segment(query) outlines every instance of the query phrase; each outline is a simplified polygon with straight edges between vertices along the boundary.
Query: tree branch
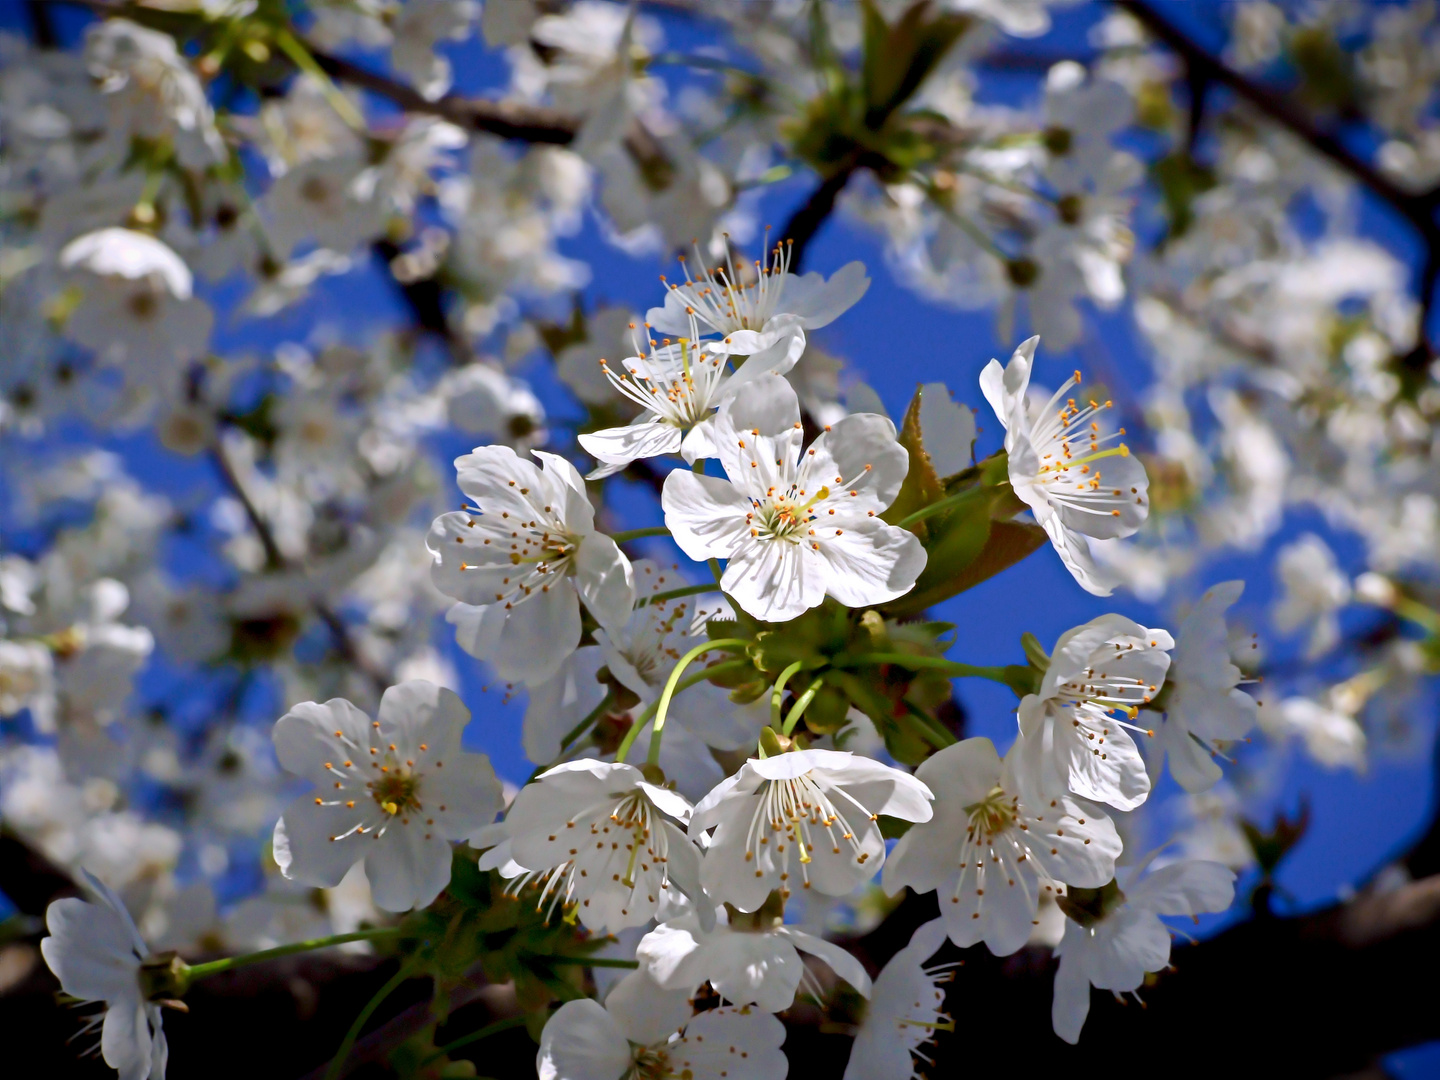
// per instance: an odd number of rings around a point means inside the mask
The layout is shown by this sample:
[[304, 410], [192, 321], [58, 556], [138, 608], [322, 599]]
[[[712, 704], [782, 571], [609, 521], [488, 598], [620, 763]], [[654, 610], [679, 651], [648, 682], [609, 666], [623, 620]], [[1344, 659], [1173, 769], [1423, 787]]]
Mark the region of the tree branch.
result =
[[1275, 92], [1254, 82], [1211, 54], [1145, 0], [1115, 0], [1116, 5], [1140, 22], [1154, 37], [1181, 56], [1193, 78], [1223, 85], [1267, 117], [1292, 133], [1388, 203], [1411, 223], [1428, 243], [1440, 242], [1440, 229], [1434, 221], [1434, 211], [1440, 192], [1415, 193], [1407, 191], [1350, 150], [1340, 139], [1318, 127], [1308, 115]]
[[826, 178], [813, 191], [805, 203], [795, 211], [786, 223], [779, 238], [790, 243], [790, 267], [792, 272], [798, 272], [802, 264], [808, 245], [833, 210], [839, 194], [864, 163], [858, 158], [852, 163], [847, 165]]

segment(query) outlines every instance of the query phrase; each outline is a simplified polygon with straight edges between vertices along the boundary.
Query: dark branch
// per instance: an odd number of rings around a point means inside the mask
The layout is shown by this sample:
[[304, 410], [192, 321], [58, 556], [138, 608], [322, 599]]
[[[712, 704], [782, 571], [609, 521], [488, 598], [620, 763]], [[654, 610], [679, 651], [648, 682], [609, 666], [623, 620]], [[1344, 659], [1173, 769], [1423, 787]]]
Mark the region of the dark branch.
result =
[[1368, 188], [1409, 220], [1428, 243], [1440, 243], [1440, 228], [1435, 223], [1433, 213], [1437, 200], [1436, 193], [1413, 193], [1405, 190], [1350, 150], [1340, 139], [1318, 127], [1310, 117], [1279, 94], [1254, 82], [1211, 54], [1145, 0], [1115, 0], [1117, 6], [1131, 14], [1157, 39], [1181, 56], [1189, 70], [1191, 79], [1222, 84], [1267, 117], [1303, 140], [1316, 151]]
[[782, 230], [781, 238], [791, 244], [791, 272], [799, 272], [809, 243], [832, 212], [839, 194], [863, 163], [857, 159], [853, 164], [847, 165], [823, 180], [801, 207], [794, 212]]

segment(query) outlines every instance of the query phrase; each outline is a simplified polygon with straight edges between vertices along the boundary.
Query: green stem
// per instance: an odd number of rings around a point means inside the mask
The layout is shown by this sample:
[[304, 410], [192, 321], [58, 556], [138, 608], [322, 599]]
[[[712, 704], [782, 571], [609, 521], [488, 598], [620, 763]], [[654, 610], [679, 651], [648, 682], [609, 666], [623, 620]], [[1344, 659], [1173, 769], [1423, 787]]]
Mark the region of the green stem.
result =
[[770, 725], [778, 734], [782, 729], [781, 710], [785, 686], [793, 675], [802, 669], [804, 661], [795, 661], [782, 670], [774, 685], [771, 695], [771, 721]]
[[869, 665], [890, 664], [913, 669], [939, 669], [952, 677], [974, 677], [985, 678], [1007, 684], [1006, 668], [969, 665], [948, 660], [942, 657], [917, 656], [901, 653], [868, 653], [837, 658], [834, 662], [835, 666], [849, 668]]
[[944, 749], [958, 741], [954, 733], [945, 728], [941, 723], [920, 710], [907, 700], [905, 704], [908, 714], [918, 721], [918, 732], [923, 739], [937, 749]]
[[355, 941], [372, 940], [400, 934], [403, 929], [396, 927], [385, 927], [358, 931], [283, 945], [269, 949], [194, 965], [188, 968], [187, 977], [190, 982], [250, 964]]
[[298, 68], [317, 82], [327, 101], [344, 122], [358, 133], [365, 135], [368, 131], [364, 118], [344, 95], [301, 42], [287, 28], [279, 28], [275, 34], [275, 43]]
[[744, 648], [749, 644], [746, 640], [731, 638], [703, 642], [689, 650], [680, 660], [670, 674], [658, 703], [647, 758], [647, 764], [657, 765], [669, 704], [675, 693], [684, 669], [699, 656], [712, 649], [727, 648]]
[[673, 599], [719, 591], [716, 584], [703, 584], [701, 585], [692, 585], [656, 593], [652, 595], [638, 599], [635, 604], [636, 608], [659, 603]]
[[453, 1041], [439, 1048], [428, 1057], [421, 1061], [419, 1069], [423, 1070], [426, 1066], [458, 1049], [468, 1046], [502, 1032], [525, 1024], [526, 1017], [520, 1016], [494, 1022], [470, 1034]]
[[787, 737], [791, 735], [799, 721], [822, 687], [824, 682], [823, 677], [817, 677], [797, 699], [786, 718], [783, 727], [783, 734]]
[[[748, 658], [738, 658], [709, 665], [701, 671], [682, 680], [676, 688], [678, 692], [723, 673], [749, 667], [751, 662]], [[658, 701], [650, 704], [633, 722], [630, 730], [617, 750], [616, 761], [624, 761], [638, 732], [654, 714], [658, 705]]]
[[576, 956], [567, 956], [550, 955], [537, 958], [553, 966], [575, 965], [593, 967], [633, 970], [639, 967], [638, 961], [615, 958]]
[[348, 1030], [324, 1074], [324, 1080], [336, 1080], [344, 1074], [344, 1066], [360, 1033], [373, 1014], [389, 995], [411, 976], [415, 962], [411, 961], [403, 965], [376, 993], [366, 1004]]
[[710, 558], [707, 563], [712, 573], [715, 582], [718, 587], [721, 583], [722, 573], [718, 558]]
[[939, 513], [960, 507], [983, 496], [993, 495], [993, 489], [985, 487], [972, 487], [956, 494], [941, 499], [917, 510], [907, 516], [897, 523], [898, 527], [907, 528], [916, 523]]
[[668, 528], [661, 526], [622, 531], [610, 534], [612, 539], [618, 544], [649, 537], [671, 536]]

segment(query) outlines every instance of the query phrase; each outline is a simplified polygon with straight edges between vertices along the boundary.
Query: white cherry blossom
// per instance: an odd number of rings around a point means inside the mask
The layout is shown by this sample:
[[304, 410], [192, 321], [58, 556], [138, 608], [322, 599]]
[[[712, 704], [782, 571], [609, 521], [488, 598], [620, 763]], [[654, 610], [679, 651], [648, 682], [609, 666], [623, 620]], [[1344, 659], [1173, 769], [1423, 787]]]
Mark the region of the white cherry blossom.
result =
[[737, 1005], [752, 1005], [771, 1013], [789, 1008], [807, 972], [800, 952], [816, 956], [865, 997], [869, 997], [872, 984], [861, 963], [840, 946], [783, 923], [768, 914], [725, 918], [723, 912], [712, 929], [705, 930], [698, 915], [690, 914], [660, 924], [642, 939], [635, 953], [643, 971], [663, 988], [691, 993], [707, 981], [723, 999]]
[[888, 419], [872, 414], [854, 414], [839, 421], [803, 452], [798, 399], [786, 381], [767, 377], [745, 385], [721, 410], [716, 419], [718, 454], [728, 480], [677, 470], [667, 476], [662, 495], [666, 523], [677, 544], [692, 559], [727, 558], [721, 585], [727, 595], [754, 618], [782, 623], [821, 603], [827, 594], [851, 607], [872, 606], [907, 593], [925, 565], [925, 551], [913, 533], [884, 523], [878, 516], [894, 501], [908, 469], [908, 457]]
[[214, 318], [208, 305], [193, 296], [193, 276], [184, 261], [165, 243], [147, 234], [120, 228], [108, 228], [85, 234], [70, 242], [60, 253], [60, 265], [79, 273], [82, 298], [65, 323], [65, 334], [106, 360], [164, 372], [179, 359], [189, 359], [204, 351]]
[[1242, 671], [1231, 662], [1225, 613], [1243, 593], [1243, 581], [1227, 581], [1209, 589], [1180, 624], [1168, 678], [1170, 685], [1168, 702], [1153, 753], [1156, 773], [1161, 752], [1168, 757], [1170, 773], [1187, 792], [1205, 791], [1221, 779], [1222, 771], [1213, 759], [1224, 744], [1243, 738], [1257, 723], [1257, 699], [1237, 687], [1242, 681]]
[[915, 775], [935, 793], [935, 812], [930, 821], [912, 826], [891, 852], [882, 877], [885, 889], [892, 894], [907, 886], [919, 893], [935, 890], [950, 939], [962, 949], [983, 941], [995, 955], [1008, 955], [1024, 945], [1035, 924], [1041, 890], [1062, 891], [1062, 884], [1095, 889], [1110, 880], [1122, 845], [1111, 819], [1062, 794], [1040, 802], [1028, 801], [1014, 775], [1015, 748], [1002, 762], [988, 738], [969, 738], [938, 752], [919, 766]]
[[876, 820], [880, 813], [915, 823], [931, 820], [931, 791], [912, 775], [873, 760], [840, 750], [808, 749], [748, 760], [737, 772], [723, 781], [697, 805], [689, 827], [693, 838], [714, 828], [700, 877], [707, 894], [747, 912], [759, 910], [773, 889], [785, 900], [796, 887], [832, 896], [846, 896], [872, 877], [885, 859], [885, 844]]
[[688, 463], [716, 456], [713, 410], [734, 396], [739, 389], [767, 373], [782, 374], [792, 369], [806, 348], [805, 334], [798, 325], [785, 324], [732, 373], [728, 362], [755, 334], [733, 335], [724, 342], [702, 342], [694, 315], [689, 316], [688, 334], [673, 342], [667, 337], [659, 347], [652, 337], [643, 346], [638, 336], [634, 339], [635, 354], [619, 362], [624, 374], [617, 373], [604, 358], [600, 360], [601, 370], [617, 392], [644, 409], [629, 425], [579, 434], [579, 443], [602, 464], [588, 475], [593, 480], [617, 473], [632, 461], [679, 452]]
[[1338, 611], [1350, 601], [1352, 592], [1350, 580], [1338, 566], [1334, 555], [1323, 539], [1311, 532], [1279, 550], [1276, 560], [1276, 571], [1283, 588], [1283, 595], [1274, 608], [1274, 623], [1283, 633], [1306, 629], [1305, 655], [1312, 660], [1330, 649], [1339, 641]]
[[492, 819], [501, 804], [500, 786], [486, 756], [461, 750], [461, 734], [470, 714], [454, 692], [417, 680], [390, 687], [381, 698], [378, 720], [373, 720], [345, 699], [297, 704], [277, 722], [273, 737], [278, 758], [286, 770], [313, 782], [315, 790], [292, 801], [275, 827], [274, 855], [285, 876], [316, 887], [333, 887], [363, 858], [376, 905], [391, 912], [429, 905], [450, 881], [451, 840], [461, 840]]
[[533, 450], [544, 470], [504, 446], [487, 446], [455, 460], [461, 489], [475, 505], [436, 518], [426, 540], [433, 559], [432, 581], [440, 591], [460, 601], [447, 615], [465, 652], [491, 663], [501, 677], [534, 685], [548, 680], [577, 646], [581, 633], [580, 601], [601, 626], [621, 626], [628, 620], [635, 599], [631, 564], [611, 538], [594, 530], [594, 513], [579, 473], [560, 456]]
[[828, 279], [815, 271], [800, 276], [789, 272], [791, 249], [789, 243], [778, 243], [754, 263], [754, 281], [747, 281], [728, 253], [725, 267], [708, 268], [697, 246], [694, 252], [700, 273], [694, 279], [683, 256], [686, 278], [685, 284], [671, 284], [663, 306], [647, 311], [646, 322], [660, 332], [674, 335], [686, 333], [692, 315], [709, 329], [726, 337], [728, 350], [738, 354], [754, 354], [766, 349], [792, 326], [810, 330], [827, 326], [862, 298], [871, 282], [859, 260], [845, 265]]
[[1174, 642], [1167, 631], [1144, 627], [1120, 615], [1106, 614], [1065, 632], [1058, 640], [1038, 694], [1027, 695], [1019, 705], [1021, 778], [1042, 794], [1068, 793], [1130, 811], [1146, 800], [1151, 785], [1144, 761], [1128, 729], [1150, 734], [1130, 722], [1163, 686]]
[[689, 1017], [689, 1007], [680, 999], [684, 1015], [666, 1034], [655, 1037], [653, 1020], [631, 1001], [616, 1001], [617, 997], [629, 997], [627, 984], [644, 974], [634, 973], [615, 988], [604, 1006], [588, 998], [566, 1002], [545, 1024], [536, 1061], [539, 1080], [625, 1080], [654, 1077], [683, 1077], [687, 1080], [721, 1080], [732, 1076], [749, 1080], [785, 1080], [789, 1063], [780, 1048], [785, 1038], [785, 1027], [771, 1015], [745, 1007], [724, 1006]]
[[584, 759], [559, 764], [519, 791], [502, 825], [478, 831], [470, 837], [473, 846], [492, 846], [480, 866], [500, 868], [502, 875], [517, 880], [514, 890], [533, 883], [539, 890], [539, 907], [572, 904], [584, 925], [602, 934], [644, 924], [654, 916], [666, 887], [672, 884], [689, 897], [700, 897], [700, 852], [680, 827], [690, 819], [691, 805], [682, 795], [647, 782], [639, 769], [626, 764]]
[[954, 963], [928, 965], [947, 938], [944, 919], [934, 919], [917, 927], [906, 947], [895, 954], [875, 980], [872, 994], [853, 1044], [843, 1080], [895, 1080], [921, 1077], [912, 1053], [942, 1031], [954, 1031], [955, 1023], [944, 1010], [946, 993], [942, 986], [953, 979]]
[[141, 965], [150, 952], [119, 896], [86, 871], [82, 877], [93, 899], [65, 898], [51, 903], [45, 916], [50, 935], [40, 942], [41, 954], [67, 994], [87, 1002], [103, 1002], [104, 1014], [88, 1019], [85, 1031], [101, 1026], [100, 1048], [104, 1061], [119, 1073], [120, 1080], [164, 1080], [168, 1051], [159, 1004], [148, 1001], [141, 982]]
[[1118, 892], [1099, 919], [1071, 905], [1070, 912], [1085, 917], [1085, 924], [1068, 919], [1063, 938], [1055, 950], [1060, 962], [1055, 978], [1051, 1020], [1056, 1034], [1069, 1043], [1077, 1043], [1089, 1010], [1091, 985], [1117, 994], [1136, 991], [1144, 981], [1146, 973], [1160, 971], [1170, 963], [1171, 932], [1161, 920], [1160, 915], [1197, 916], [1202, 913], [1225, 911], [1233, 900], [1235, 874], [1220, 863], [1184, 860], [1144, 874], [1144, 866], [1117, 875]]
[[1110, 539], [1135, 534], [1148, 515], [1148, 481], [1144, 468], [1124, 444], [1106, 446], [1124, 432], [1102, 435], [1096, 417], [1110, 406], [1110, 402], [1079, 404], [1065, 395], [1081, 383], [1078, 371], [1061, 386], [1033, 418], [1026, 399], [1038, 336], [1021, 343], [1003, 369], [993, 358], [979, 377], [982, 391], [1004, 427], [1010, 484], [1016, 495], [1029, 506], [1063, 562], [1081, 586], [1094, 595], [1109, 596], [1115, 582], [1094, 562], [1086, 538]]

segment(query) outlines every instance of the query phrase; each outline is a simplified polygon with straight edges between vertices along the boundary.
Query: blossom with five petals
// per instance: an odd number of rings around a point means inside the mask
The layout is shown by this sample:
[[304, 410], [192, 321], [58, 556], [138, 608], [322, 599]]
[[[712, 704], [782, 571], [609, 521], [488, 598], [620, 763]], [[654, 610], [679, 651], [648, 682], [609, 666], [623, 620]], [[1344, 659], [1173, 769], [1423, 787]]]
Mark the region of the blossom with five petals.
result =
[[581, 600], [601, 626], [622, 626], [629, 617], [635, 597], [631, 564], [612, 539], [594, 530], [594, 511], [578, 471], [561, 456], [534, 450], [544, 469], [522, 458], [510, 447], [491, 445], [456, 459], [459, 485], [474, 506], [440, 516], [433, 522], [426, 542], [432, 556], [431, 578], [438, 590], [460, 601], [446, 614], [464, 651], [491, 663], [501, 678], [536, 685], [552, 677], [578, 644], [582, 633]]
[[[624, 373], [618, 373], [603, 359], [599, 362], [606, 377], [620, 394], [641, 406], [644, 411], [628, 425], [579, 434], [579, 443], [602, 464], [587, 475], [592, 481], [617, 473], [632, 461], [679, 452], [688, 463], [716, 455], [713, 412], [743, 386], [768, 373], [783, 374], [795, 366], [806, 346], [804, 331], [797, 325], [784, 325], [764, 347], [749, 345], [756, 350], [732, 373], [728, 361], [742, 350], [736, 347], [742, 335], [733, 335], [722, 342], [700, 342], [699, 331], [692, 314], [687, 335], [673, 342], [667, 337], [658, 348], [655, 339], [648, 339], [648, 354], [637, 337], [634, 354], [619, 363]], [[756, 335], [745, 335], [746, 343]]]
[[50, 935], [40, 942], [41, 953], [66, 994], [87, 1001], [99, 1001], [105, 1004], [103, 1016], [88, 1019], [85, 1031], [101, 1025], [100, 1049], [105, 1062], [118, 1071], [120, 1080], [163, 1080], [168, 1054], [160, 1006], [148, 1000], [141, 983], [141, 965], [150, 952], [123, 903], [113, 891], [89, 873], [82, 871], [84, 882], [94, 899], [64, 898], [50, 904], [45, 916]]
[[1072, 1044], [1077, 1043], [1090, 1007], [1090, 986], [1118, 993], [1137, 991], [1149, 972], [1161, 971], [1170, 963], [1171, 933], [1159, 917], [1163, 915], [1189, 915], [1224, 911], [1233, 900], [1235, 873], [1219, 863], [1195, 860], [1174, 863], [1144, 875], [1145, 863], [1133, 870], [1120, 872], [1113, 897], [1114, 905], [1096, 915], [1069, 904], [1067, 912], [1084, 920], [1067, 919], [1064, 936], [1054, 951], [1060, 961], [1054, 984], [1052, 1023], [1057, 1036]]
[[479, 830], [470, 838], [473, 846], [493, 846], [482, 858], [481, 869], [498, 868], [503, 875], [516, 880], [515, 890], [533, 882], [540, 887], [539, 905], [572, 904], [587, 927], [601, 933], [642, 925], [653, 917], [668, 884], [697, 900], [701, 898], [699, 851], [676, 822], [689, 822], [692, 806], [682, 795], [647, 782], [639, 769], [623, 763], [610, 763], [586, 758], [557, 765], [519, 791], [502, 824]]
[[1222, 772], [1213, 759], [1220, 750], [1219, 744], [1241, 739], [1257, 723], [1258, 707], [1255, 698], [1238, 688], [1243, 673], [1230, 659], [1225, 612], [1241, 595], [1245, 586], [1242, 581], [1223, 582], [1208, 590], [1179, 626], [1169, 677], [1169, 698], [1152, 757], [1154, 772], [1158, 775], [1160, 754], [1168, 756], [1170, 772], [1184, 790], [1193, 793], [1209, 789], [1221, 778]]
[[1126, 728], [1145, 731], [1129, 723], [1143, 706], [1151, 702], [1164, 682], [1174, 642], [1166, 630], [1146, 628], [1118, 614], [1105, 614], [1060, 635], [1038, 694], [1027, 695], [1019, 705], [1021, 781], [1033, 784], [1038, 794], [1068, 793], [1131, 811], [1147, 798], [1151, 785], [1142, 756]]
[[721, 918], [712, 929], [704, 929], [698, 916], [691, 914], [662, 923], [644, 937], [635, 951], [642, 969], [664, 989], [692, 992], [707, 981], [722, 998], [736, 1005], [754, 1005], [770, 1013], [789, 1008], [806, 973], [800, 951], [819, 957], [839, 976], [867, 998], [872, 984], [862, 965], [844, 948], [764, 915]]
[[769, 376], [747, 384], [720, 411], [715, 422], [718, 454], [728, 480], [677, 470], [667, 476], [662, 495], [666, 524], [679, 547], [694, 560], [728, 559], [720, 584], [727, 595], [755, 619], [784, 622], [817, 605], [828, 595], [851, 607], [868, 607], [907, 593], [926, 564], [926, 553], [914, 533], [885, 523], [879, 516], [895, 500], [908, 469], [908, 452], [897, 442], [893, 422], [876, 414], [854, 414], [837, 422], [802, 453], [803, 436], [798, 399], [786, 381]]
[[879, 813], [911, 822], [927, 822], [932, 816], [931, 791], [912, 775], [868, 758], [841, 751], [809, 749], [749, 760], [734, 774], [723, 781], [698, 804], [689, 824], [692, 838], [714, 828], [701, 871], [701, 881], [708, 894], [745, 912], [759, 910], [772, 890], [778, 889], [783, 901], [795, 886], [832, 896], [846, 896], [873, 876], [885, 858], [885, 843], [876, 820]]
[[954, 1031], [954, 1023], [944, 1011], [945, 993], [941, 985], [952, 980], [956, 963], [928, 964], [947, 939], [944, 919], [936, 919], [918, 926], [906, 947], [895, 954], [875, 980], [872, 994], [853, 1044], [843, 1080], [894, 1080], [920, 1077], [911, 1053], [942, 1030]]
[[1035, 923], [1041, 890], [1062, 891], [1062, 884], [1095, 889], [1110, 880], [1122, 845], [1111, 819], [1061, 794], [1038, 803], [1027, 800], [1014, 776], [1015, 747], [1002, 762], [988, 738], [969, 738], [940, 751], [921, 764], [915, 775], [935, 793], [935, 812], [930, 821], [912, 826], [892, 851], [884, 869], [883, 886], [892, 894], [907, 886], [917, 892], [937, 891], [941, 913], [952, 941], [962, 949], [983, 941], [994, 955], [1009, 955], [1024, 945]]
[[452, 840], [462, 839], [490, 820], [501, 807], [501, 789], [486, 755], [463, 752], [460, 735], [470, 715], [457, 694], [419, 679], [388, 688], [383, 695], [376, 721], [345, 699], [300, 703], [278, 720], [274, 733], [275, 750], [283, 768], [314, 783], [315, 791], [291, 802], [274, 829], [274, 856], [285, 877], [316, 887], [335, 887], [355, 863], [363, 858], [376, 905], [391, 912], [427, 906], [450, 881]]

